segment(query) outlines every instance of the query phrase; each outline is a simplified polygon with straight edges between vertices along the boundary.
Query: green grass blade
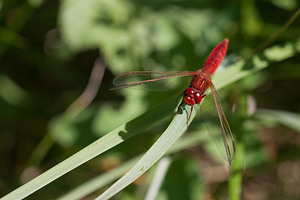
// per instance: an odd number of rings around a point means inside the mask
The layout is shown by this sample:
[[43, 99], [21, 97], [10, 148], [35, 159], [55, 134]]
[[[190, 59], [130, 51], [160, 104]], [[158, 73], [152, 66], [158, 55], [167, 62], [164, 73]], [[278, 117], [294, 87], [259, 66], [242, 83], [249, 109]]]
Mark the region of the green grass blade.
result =
[[265, 109], [259, 109], [255, 114], [255, 116], [254, 117], [261, 121], [266, 122], [272, 123], [281, 124], [287, 127], [295, 130], [299, 132], [300, 132], [300, 115], [298, 114], [286, 111], [275, 110]]
[[138, 156], [124, 163], [120, 166], [94, 178], [84, 183], [70, 192], [57, 199], [60, 200], [71, 200], [69, 199], [75, 200], [84, 198], [84, 197], [100, 188], [101, 188], [107, 185], [118, 178], [123, 174], [131, 167], [136, 163], [141, 156]]
[[137, 133], [144, 130], [154, 123], [168, 116], [172, 115], [173, 111], [176, 106], [176, 101], [167, 101], [150, 110], [152, 111], [147, 113], [123, 125], [107, 134], [70, 157], [45, 172], [39, 176], [20, 187], [3, 197], [3, 200], [18, 199], [22, 199], [26, 197], [39, 189], [55, 180], [66, 173], [79, 166], [98, 155], [119, 144], [125, 140], [131, 137]]
[[[187, 129], [187, 120], [189, 116], [191, 108], [187, 105], [182, 106], [183, 110], [178, 113], [173, 119], [169, 126], [161, 136], [144, 155], [130, 171], [129, 171], [109, 188], [101, 195], [96, 200], [105, 200], [110, 198], [130, 184], [144, 173], [157, 162], [160, 158], [164, 156], [167, 151], [171, 148], [180, 137]], [[195, 115], [200, 105], [195, 105], [189, 123], [191, 122]]]
[[229, 182], [229, 199], [232, 200], [239, 200], [241, 196], [243, 172], [244, 160], [244, 146], [242, 142], [238, 143], [237, 144], [236, 149], [237, 147], [235, 158], [232, 163], [231, 168], [231, 176]]
[[155, 168], [155, 173], [152, 180], [151, 184], [145, 198], [145, 200], [155, 200], [159, 192], [159, 190], [163, 182], [164, 178], [168, 171], [169, 167], [171, 163], [171, 158], [169, 157], [164, 157], [159, 161], [156, 170]]

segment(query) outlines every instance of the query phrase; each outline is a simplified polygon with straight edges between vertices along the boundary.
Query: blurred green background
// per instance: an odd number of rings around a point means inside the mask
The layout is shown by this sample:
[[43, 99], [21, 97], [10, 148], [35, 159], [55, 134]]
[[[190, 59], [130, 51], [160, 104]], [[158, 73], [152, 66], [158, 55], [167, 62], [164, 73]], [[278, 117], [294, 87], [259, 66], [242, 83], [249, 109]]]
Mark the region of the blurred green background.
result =
[[[176, 0], [172, 1], [86, 0], [45, 1], [39, 0], [1, 0], [0, 5], [0, 60], [1, 65], [0, 80], [0, 195], [3, 196], [81, 149], [110, 131], [145, 112], [171, 96], [179, 96], [182, 90], [175, 91], [155, 92], [129, 89], [111, 92], [113, 77], [119, 73], [136, 70], [159, 71], [198, 70], [212, 49], [225, 38], [229, 38], [230, 42], [226, 58], [217, 72], [242, 59], [247, 59], [271, 46], [295, 42], [300, 39], [300, 18], [296, 18], [288, 27], [284, 26], [300, 6], [298, 0], [268, 0], [220, 1], [215, 0], [191, 1]], [[300, 199], [300, 78], [300, 56], [296, 54], [290, 58], [274, 63], [267, 68], [230, 85], [219, 91], [222, 97], [222, 102], [239, 146], [243, 150], [242, 179], [240, 199]], [[224, 165], [216, 159], [209, 147], [199, 144], [173, 155], [173, 161], [165, 178], [159, 197], [161, 199], [228, 199], [228, 171]], [[82, 183], [122, 163], [130, 158], [147, 150], [164, 130], [172, 119], [172, 115], [167, 118], [101, 156], [76, 169], [32, 195], [27, 199], [51, 199], [56, 198]], [[116, 199], [140, 199], [150, 176], [146, 175], [138, 182], [125, 189]], [[199, 120], [195, 119], [187, 134], [197, 133]], [[99, 190], [85, 199], [91, 199], [103, 191]], [[106, 63], [105, 73], [102, 61]], [[267, 43], [275, 34], [276, 38]]]

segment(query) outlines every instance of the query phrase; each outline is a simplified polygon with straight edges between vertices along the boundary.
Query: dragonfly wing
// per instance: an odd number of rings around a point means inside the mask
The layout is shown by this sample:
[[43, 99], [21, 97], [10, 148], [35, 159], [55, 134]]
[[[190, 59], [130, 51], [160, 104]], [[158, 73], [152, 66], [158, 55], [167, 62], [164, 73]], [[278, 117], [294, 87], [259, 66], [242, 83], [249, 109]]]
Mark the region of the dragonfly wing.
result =
[[236, 150], [234, 138], [232, 133], [230, 127], [223, 110], [217, 93], [215, 88], [211, 81], [209, 81], [210, 91], [211, 89], [211, 94], [210, 94], [206, 96], [201, 108], [203, 109], [203, 118], [208, 131], [212, 137], [217, 146], [217, 147], [221, 154], [229, 163], [230, 164], [233, 159]]
[[152, 83], [157, 82], [157, 84], [154, 84], [156, 89], [154, 90], [160, 90], [164, 89], [160, 82], [166, 79], [184, 76], [191, 76], [195, 75], [200, 72], [190, 71], [177, 71], [169, 72], [149, 71], [133, 71], [135, 72], [131, 72], [123, 73], [118, 75], [114, 78], [113, 83], [116, 87], [112, 88], [112, 90], [130, 87], [140, 85], [146, 83]]

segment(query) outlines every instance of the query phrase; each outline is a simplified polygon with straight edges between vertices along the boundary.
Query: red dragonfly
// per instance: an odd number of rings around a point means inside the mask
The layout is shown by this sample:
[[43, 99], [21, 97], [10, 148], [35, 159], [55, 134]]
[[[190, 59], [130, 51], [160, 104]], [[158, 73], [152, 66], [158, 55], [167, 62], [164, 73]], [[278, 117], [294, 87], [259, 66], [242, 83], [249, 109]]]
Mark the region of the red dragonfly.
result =
[[[176, 77], [193, 76], [187, 89], [183, 93], [183, 99], [181, 103], [178, 108], [183, 104], [191, 105], [191, 113], [195, 104], [200, 104], [202, 100], [206, 95], [205, 93], [208, 88], [210, 88], [215, 103], [218, 116], [218, 120], [220, 124], [220, 131], [216, 131], [221, 133], [220, 134], [222, 138], [225, 149], [226, 155], [226, 159], [230, 164], [235, 153], [235, 144], [233, 136], [229, 125], [222, 108], [218, 95], [214, 86], [211, 80], [211, 77], [221, 63], [226, 53], [228, 45], [229, 39], [224, 39], [221, 43], [216, 46], [210, 54], [203, 67], [203, 68], [197, 71], [177, 71], [169, 72], [147, 71], [135, 71], [131, 72], [123, 73], [119, 75], [114, 78], [113, 83], [116, 87], [112, 89], [118, 89], [125, 88], [142, 84], [148, 83]], [[189, 115], [188, 122], [190, 118]]]

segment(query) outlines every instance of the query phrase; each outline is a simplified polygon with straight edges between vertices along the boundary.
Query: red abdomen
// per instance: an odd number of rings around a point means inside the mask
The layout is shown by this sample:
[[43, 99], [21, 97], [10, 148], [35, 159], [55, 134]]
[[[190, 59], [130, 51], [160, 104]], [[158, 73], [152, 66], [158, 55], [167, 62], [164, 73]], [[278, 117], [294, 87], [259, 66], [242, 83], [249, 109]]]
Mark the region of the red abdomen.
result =
[[208, 73], [209, 75], [213, 75], [213, 74], [221, 63], [226, 53], [228, 45], [229, 40], [228, 39], [224, 39], [223, 42], [222, 42], [216, 46], [210, 54], [205, 63], [201, 71], [204, 72]]

